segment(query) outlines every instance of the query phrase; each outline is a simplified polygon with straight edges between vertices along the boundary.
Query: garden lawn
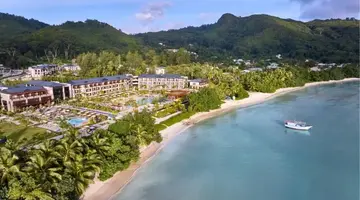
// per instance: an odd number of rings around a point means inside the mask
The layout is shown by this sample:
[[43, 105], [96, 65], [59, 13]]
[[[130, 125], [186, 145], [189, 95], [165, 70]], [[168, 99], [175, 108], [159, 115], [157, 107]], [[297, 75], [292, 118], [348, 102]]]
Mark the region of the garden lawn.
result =
[[155, 126], [158, 130], [159, 131], [163, 130], [168, 127], [174, 124], [182, 121], [182, 120], [190, 118], [191, 116], [195, 114], [195, 112], [183, 112], [168, 119], [164, 121], [159, 124], [156, 124]]
[[22, 140], [24, 141], [20, 143], [28, 144], [32, 143], [36, 143], [36, 142], [54, 135], [55, 134], [49, 133], [47, 133], [47, 130], [42, 128], [34, 127], [29, 126], [27, 127], [23, 125], [16, 125], [12, 123], [4, 122], [0, 122], [0, 137], [6, 136], [8, 140], [9, 139], [10, 139], [15, 142], [18, 142]]

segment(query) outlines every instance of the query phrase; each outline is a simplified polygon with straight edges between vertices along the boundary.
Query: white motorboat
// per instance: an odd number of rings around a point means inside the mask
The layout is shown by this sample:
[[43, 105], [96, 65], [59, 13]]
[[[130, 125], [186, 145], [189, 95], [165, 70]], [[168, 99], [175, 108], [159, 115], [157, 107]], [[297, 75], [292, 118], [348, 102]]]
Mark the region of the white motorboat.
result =
[[288, 120], [284, 122], [285, 127], [288, 128], [298, 130], [302, 130], [306, 131], [312, 128], [312, 126], [310, 125], [308, 125], [304, 122], [298, 121], [294, 121]]

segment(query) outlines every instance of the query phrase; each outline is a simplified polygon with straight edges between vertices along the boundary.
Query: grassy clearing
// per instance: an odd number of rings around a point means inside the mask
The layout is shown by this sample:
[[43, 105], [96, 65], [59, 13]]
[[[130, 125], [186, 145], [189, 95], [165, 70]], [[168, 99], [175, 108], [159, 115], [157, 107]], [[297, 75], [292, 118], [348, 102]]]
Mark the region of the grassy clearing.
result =
[[155, 126], [159, 131], [163, 130], [169, 126], [173, 125], [174, 124], [182, 121], [182, 120], [190, 118], [191, 116], [195, 114], [195, 112], [185, 112], [181, 113], [170, 118], [164, 121], [159, 124], [156, 124]]
[[27, 128], [25, 125], [16, 125], [12, 123], [4, 122], [0, 122], [0, 137], [6, 137], [11, 140], [15, 142], [19, 142], [22, 144], [31, 144], [36, 143], [45, 139], [53, 136], [57, 134], [51, 133], [47, 133], [47, 130], [42, 128], [28, 126]]

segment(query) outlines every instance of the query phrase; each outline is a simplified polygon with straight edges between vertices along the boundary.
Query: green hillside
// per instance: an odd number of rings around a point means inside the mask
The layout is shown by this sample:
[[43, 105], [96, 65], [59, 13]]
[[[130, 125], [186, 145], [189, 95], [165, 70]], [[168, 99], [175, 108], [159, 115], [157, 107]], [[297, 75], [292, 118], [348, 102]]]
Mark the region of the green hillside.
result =
[[[105, 23], [100, 22], [96, 20], [87, 20], [84, 22], [69, 22], [56, 26], [46, 26], [38, 30], [24, 32], [18, 31], [19, 34], [11, 36], [9, 33], [6, 37], [0, 35], [0, 52], [5, 52], [0, 55], [0, 63], [3, 63], [9, 66], [19, 67], [39, 62], [52, 62], [58, 59], [70, 59], [75, 57], [82, 52], [97, 52], [101, 50], [108, 50], [120, 53], [124, 53], [130, 50], [135, 50], [140, 49], [140, 42], [134, 37], [128, 35]], [[2, 14], [7, 17], [7, 23], [14, 27], [17, 23], [17, 19], [21, 17], [10, 15]], [[7, 28], [4, 32], [13, 32], [12, 29]], [[15, 56], [11, 54], [12, 50], [15, 50]]]
[[0, 13], [0, 37], [2, 40], [11, 38], [15, 36], [27, 34], [29, 34], [32, 32], [48, 26], [50, 26], [49, 25], [39, 21], [32, 19], [27, 19], [23, 17], [7, 14], [3, 13]]
[[51, 26], [33, 19], [28, 19], [10, 14], [0, 13], [0, 64], [15, 67], [22, 67], [41, 62], [53, 62], [57, 60], [68, 60], [84, 52], [98, 52], [102, 50], [107, 50], [122, 54], [129, 51], [138, 50], [143, 53], [145, 49], [154, 48], [159, 52], [169, 49], [182, 47], [199, 55], [198, 61], [216, 61], [221, 62], [235, 58], [271, 58], [280, 53], [284, 58], [302, 59], [313, 59], [325, 62], [350, 62], [355, 63], [359, 62], [359, 21], [354, 19], [314, 20], [306, 23], [289, 19], [283, 19], [267, 15], [254, 15], [246, 17], [237, 17], [231, 14], [224, 14], [216, 23], [197, 27], [188, 27], [182, 29], [132, 35], [128, 35], [105, 23], [94, 20], [88, 20], [84, 22], [68, 22], [55, 26]]
[[[205, 59], [209, 58], [222, 60], [222, 59], [246, 57], [247, 58], [272, 57], [280, 53], [284, 57], [300, 59], [310, 58], [327, 62], [358, 62], [359, 42], [359, 21], [354, 19], [342, 20], [317, 20], [306, 23], [289, 19], [283, 19], [267, 15], [254, 15], [246, 17], [237, 17], [231, 14], [225, 14], [214, 24], [197, 27], [188, 27], [183, 29], [141, 34], [135, 35], [143, 40], [146, 45], [158, 48], [175, 48], [184, 47], [199, 54], [201, 59]], [[159, 43], [165, 44], [165, 47], [160, 47]]]

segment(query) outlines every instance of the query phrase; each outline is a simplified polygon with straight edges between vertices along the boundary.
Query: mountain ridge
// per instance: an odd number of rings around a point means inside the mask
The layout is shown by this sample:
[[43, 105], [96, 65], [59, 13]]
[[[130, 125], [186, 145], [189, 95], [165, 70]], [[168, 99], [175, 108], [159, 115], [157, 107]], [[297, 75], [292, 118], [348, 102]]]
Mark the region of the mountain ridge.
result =
[[[154, 47], [159, 43], [165, 44], [167, 48], [173, 48], [186, 47], [191, 44], [191, 49], [200, 55], [211, 56], [215, 58], [246, 57], [250, 58], [267, 57], [282, 54], [286, 57], [293, 58], [322, 60], [326, 62], [358, 62], [357, 52], [359, 51], [358, 43], [359, 39], [359, 21], [354, 19], [342, 20], [337, 19], [325, 20], [315, 20], [307, 22], [298, 21], [290, 19], [285, 19], [263, 14], [240, 17], [227, 13], [220, 17], [216, 23], [197, 27], [188, 27], [174, 30], [139, 34], [135, 35], [143, 40], [145, 44]], [[335, 54], [337, 58], [332, 58]]]
[[121, 53], [137, 50], [141, 52], [149, 48], [153, 48], [159, 51], [163, 51], [169, 48], [179, 48], [183, 47], [190, 51], [195, 52], [199, 55], [198, 61], [213, 61], [218, 62], [235, 58], [257, 58], [272, 57], [277, 54], [281, 54], [288, 58], [299, 59], [313, 59], [328, 62], [358, 62], [359, 42], [359, 20], [351, 19], [345, 19], [314, 20], [307, 22], [298, 21], [291, 19], [286, 19], [264, 14], [259, 14], [241, 17], [228, 13], [223, 14], [215, 23], [196, 27], [192, 26], [174, 30], [133, 34], [127, 34], [106, 23], [90, 19], [83, 21], [67, 21], [59, 25], [50, 25], [39, 21], [5, 13], [0, 13], [0, 52], [6, 52], [15, 50], [15, 54], [0, 54], [0, 63], [12, 66], [20, 66], [37, 62], [42, 58], [49, 58], [47, 54], [56, 55], [60, 58], [68, 59], [82, 52], [107, 50]]

